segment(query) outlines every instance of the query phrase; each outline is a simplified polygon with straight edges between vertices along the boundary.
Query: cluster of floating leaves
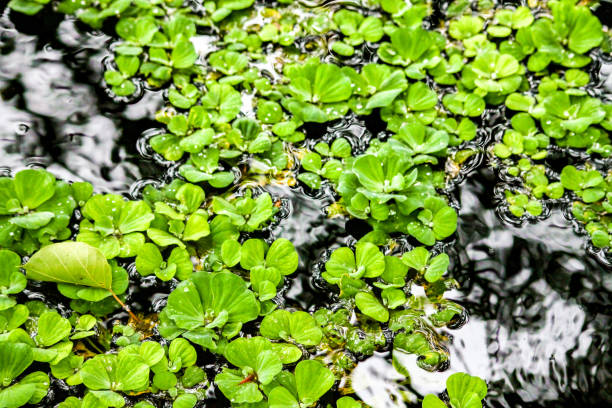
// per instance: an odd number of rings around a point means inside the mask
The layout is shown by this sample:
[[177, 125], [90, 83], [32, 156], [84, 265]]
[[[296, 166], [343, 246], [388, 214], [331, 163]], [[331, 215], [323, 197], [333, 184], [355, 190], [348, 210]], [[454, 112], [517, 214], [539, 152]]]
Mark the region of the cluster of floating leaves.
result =
[[[144, 88], [163, 89], [166, 105], [155, 116], [160, 125], [145, 141], [151, 153], [179, 173], [165, 186], [146, 185], [138, 201], [111, 194], [95, 194], [90, 183], [65, 183], [44, 170], [28, 169], [0, 180], [0, 387], [0, 406], [15, 407], [42, 402], [52, 377], [82, 391], [60, 403], [60, 407], [122, 407], [129, 401], [142, 408], [169, 401], [177, 408], [194, 407], [216, 389], [235, 407], [323, 407], [352, 408], [364, 405], [352, 393], [350, 374], [357, 361], [378, 351], [416, 355], [419, 367], [432, 371], [447, 368], [450, 359], [438, 328], [458, 323], [465, 311], [443, 295], [458, 284], [446, 274], [451, 261], [439, 243], [451, 239], [457, 227], [457, 212], [443, 192], [480, 153], [479, 128], [485, 123], [487, 107], [501, 107], [511, 114], [511, 123], [490, 148], [504, 174], [517, 185], [504, 191], [509, 212], [516, 217], [539, 216], [545, 211], [541, 199], [573, 198], [572, 214], [590, 235], [594, 246], [609, 250], [612, 230], [612, 179], [602, 162], [612, 154], [608, 132], [612, 126], [612, 106], [588, 94], [590, 50], [609, 47], [610, 39], [589, 9], [570, 0], [548, 2], [546, 11], [458, 0], [448, 6], [443, 26], [433, 27], [431, 3], [396, 0], [369, 0], [358, 4], [312, 7], [284, 0], [269, 6], [249, 0], [225, 0], [185, 3], [181, 0], [10, 0], [11, 10], [32, 15], [49, 8], [74, 16], [96, 30], [111, 23], [118, 39], [103, 79], [113, 95], [128, 102], [137, 99]], [[296, 185], [312, 191], [332, 191], [336, 201], [326, 209], [330, 217], [352, 217], [369, 225], [369, 232], [356, 242], [330, 250], [312, 279], [332, 297], [333, 305], [300, 310], [285, 307], [283, 293], [300, 263], [292, 242], [262, 234], [277, 222], [282, 201], [265, 190], [270, 184]], [[378, 120], [384, 129], [362, 147], [341, 136], [304, 142], [318, 127], [350, 115]], [[465, 374], [455, 374], [448, 379], [446, 402], [433, 395], [425, 397], [423, 407], [479, 407], [486, 394], [485, 382]], [[169, 288], [168, 301], [157, 316], [136, 316], [129, 310], [129, 279], [155, 279]], [[54, 282], [60, 295], [70, 299], [70, 310], [64, 316], [39, 301], [18, 302], [28, 280]], [[541, 164], [556, 147], [573, 159], [557, 176]], [[130, 313], [130, 320], [107, 331], [102, 318], [121, 306]], [[34, 361], [47, 364], [50, 369], [23, 374]], [[206, 38], [215, 38], [204, 51], [195, 46]], [[356, 66], [355, 59], [368, 55], [373, 62]], [[76, 234], [69, 227], [72, 219], [80, 222]], [[217, 362], [214, 372], [201, 367]]]

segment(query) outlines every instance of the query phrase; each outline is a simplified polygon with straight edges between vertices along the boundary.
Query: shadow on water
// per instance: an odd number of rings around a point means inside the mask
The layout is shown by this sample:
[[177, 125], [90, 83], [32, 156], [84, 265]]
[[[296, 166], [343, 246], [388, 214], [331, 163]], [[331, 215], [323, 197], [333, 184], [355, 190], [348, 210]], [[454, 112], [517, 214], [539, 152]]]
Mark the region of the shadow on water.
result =
[[[352, 384], [363, 391], [359, 395], [376, 408], [405, 406], [394, 401], [412, 390], [419, 394], [442, 391], [447, 376], [459, 370], [484, 377], [489, 383], [488, 406], [508, 408], [602, 406], [612, 403], [612, 358], [609, 351], [612, 316], [612, 275], [609, 269], [587, 253], [586, 239], [576, 234], [559, 209], [552, 209], [551, 217], [538, 223], [513, 226], [500, 219], [495, 208], [495, 175], [482, 166], [454, 191], [460, 205], [459, 228], [454, 248], [459, 260], [453, 274], [463, 288], [450, 296], [467, 307], [470, 319], [461, 329], [447, 331], [452, 338], [450, 369], [441, 373], [428, 373], [409, 363], [412, 389], [407, 391], [391, 366], [388, 354], [379, 354], [358, 364]], [[110, 38], [102, 32], [87, 31], [73, 20], [53, 14], [34, 19], [10, 16], [5, 10], [0, 22], [0, 174], [5, 175], [31, 165], [41, 165], [66, 180], [85, 180], [93, 183], [96, 191], [127, 194], [136, 182], [163, 178], [163, 169], [151, 159], [142, 157], [136, 143], [145, 130], [158, 126], [151, 119], [163, 100], [157, 92], [146, 90], [137, 103], [125, 104], [112, 100], [100, 84]], [[270, 192], [287, 200], [287, 215], [271, 233], [289, 239], [296, 244], [301, 261], [298, 273], [286, 290], [287, 306], [304, 307], [329, 303], [330, 299], [311, 278], [332, 247], [352, 242], [368, 231], [360, 222], [326, 218], [325, 207], [333, 200], [330, 192], [314, 195], [299, 188], [273, 187]], [[170, 287], [161, 288], [144, 279], [131, 288], [132, 301], [145, 312], [160, 311]], [[324, 138], [340, 131], [359, 151], [365, 149], [366, 133], [378, 134], [380, 123], [367, 123], [368, 132], [359, 132], [365, 125], [353, 118], [330, 132], [322, 131]], [[601, 60], [597, 66], [600, 71], [600, 89], [612, 96], [612, 62]], [[604, 22], [612, 17], [612, 6], [608, 2], [599, 10]], [[42, 298], [67, 312], [66, 299]], [[30, 299], [41, 298], [44, 286], [29, 292]], [[54, 385], [58, 398], [65, 395], [60, 383]], [[223, 402], [210, 402], [207, 406], [225, 406]], [[0, 13], [8, 2], [0, 1]]]

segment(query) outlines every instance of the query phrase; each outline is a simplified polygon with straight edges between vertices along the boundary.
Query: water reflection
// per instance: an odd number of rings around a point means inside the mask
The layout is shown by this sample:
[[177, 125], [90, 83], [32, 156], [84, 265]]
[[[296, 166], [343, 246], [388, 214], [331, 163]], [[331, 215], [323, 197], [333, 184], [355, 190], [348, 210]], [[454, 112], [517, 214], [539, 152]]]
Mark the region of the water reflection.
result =
[[[0, 22], [0, 94], [2, 98], [0, 105], [0, 150], [2, 154], [2, 165], [15, 171], [27, 166], [43, 166], [62, 178], [69, 180], [84, 180], [93, 183], [97, 191], [127, 192], [132, 183], [150, 173], [151, 167], [136, 154], [135, 143], [141, 132], [150, 125], [149, 120], [160, 105], [160, 98], [148, 94], [138, 102], [125, 109], [108, 98], [100, 86], [102, 61], [108, 55], [104, 45], [110, 40], [108, 36], [80, 31], [73, 20], [62, 21], [57, 27], [56, 35], [41, 46], [41, 36], [24, 34], [16, 29], [5, 13]], [[40, 27], [42, 32], [53, 27]]]
[[451, 368], [484, 375], [492, 385], [491, 405], [502, 407], [545, 406], [573, 406], [579, 402], [610, 400], [610, 381], [612, 375], [607, 343], [609, 332], [601, 328], [609, 326], [611, 292], [609, 271], [592, 258], [584, 256], [585, 241], [572, 232], [570, 223], [556, 209], [548, 220], [516, 228], [503, 224], [495, 215], [490, 202], [490, 189], [485, 188], [483, 177], [474, 177], [460, 190], [461, 212], [457, 248], [463, 248], [461, 253], [462, 265], [458, 278], [462, 283], [464, 298], [472, 320], [454, 335]]

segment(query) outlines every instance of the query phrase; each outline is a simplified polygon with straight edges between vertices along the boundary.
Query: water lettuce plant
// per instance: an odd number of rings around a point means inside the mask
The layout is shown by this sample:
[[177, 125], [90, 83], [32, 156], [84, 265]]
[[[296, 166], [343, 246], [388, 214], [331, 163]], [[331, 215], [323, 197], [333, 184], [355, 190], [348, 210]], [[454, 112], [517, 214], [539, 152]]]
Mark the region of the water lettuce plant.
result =
[[323, 123], [344, 116], [348, 110], [348, 105], [347, 101], [353, 93], [351, 80], [337, 65], [321, 63], [317, 58], [311, 58], [303, 64], [287, 65], [284, 69], [284, 73], [290, 83], [283, 89], [287, 95], [282, 101], [283, 106], [297, 118], [304, 122], [312, 122]]
[[0, 246], [14, 250], [21, 254], [30, 254], [41, 246], [56, 240], [63, 240], [68, 239], [71, 233], [68, 226], [73, 211], [76, 207], [73, 188], [68, 184], [62, 181], [58, 181], [51, 173], [41, 169], [27, 169], [16, 173], [14, 178], [0, 177], [0, 196], [2, 200], [0, 207]]
[[264, 225], [268, 224], [277, 212], [278, 208], [274, 204], [271, 195], [266, 192], [258, 195], [257, 197], [253, 198], [252, 190], [247, 190], [244, 196], [227, 200], [218, 195], [213, 198], [211, 206], [214, 213], [224, 215], [230, 218], [232, 223], [241, 231], [250, 232], [261, 229]]
[[344, 40], [350, 45], [355, 46], [360, 45], [365, 41], [374, 43], [379, 41], [384, 35], [382, 20], [373, 16], [364, 17], [363, 15], [357, 12], [344, 9], [340, 9], [334, 13], [333, 19], [344, 36], [349, 37]]
[[161, 155], [167, 160], [176, 161], [183, 157], [184, 153], [200, 153], [203, 148], [211, 144], [214, 140], [215, 132], [211, 127], [211, 120], [202, 106], [199, 105], [190, 107], [188, 114], [179, 114], [168, 117], [162, 116], [157, 118], [166, 125], [168, 132], [155, 135], [149, 140], [150, 145], [153, 150]]
[[344, 69], [345, 73], [350, 76], [353, 86], [353, 96], [350, 101], [350, 106], [353, 111], [360, 114], [369, 114], [375, 108], [381, 108], [390, 106], [397, 96], [403, 92], [408, 86], [405, 75], [401, 69], [395, 69], [387, 65], [371, 63], [363, 66], [359, 74], [352, 69]]
[[373, 278], [382, 275], [385, 269], [385, 261], [384, 256], [374, 244], [366, 242], [357, 244], [354, 252], [349, 247], [342, 247], [333, 251], [329, 259], [325, 264], [325, 272], [322, 273], [322, 277], [328, 282], [339, 286], [341, 290], [341, 296], [354, 296], [356, 288], [363, 287], [364, 283], [359, 279], [364, 278]]
[[131, 96], [136, 90], [136, 86], [131, 79], [138, 71], [140, 65], [140, 61], [136, 56], [120, 55], [114, 60], [118, 70], [109, 70], [105, 71], [104, 76], [105, 82], [112, 87], [111, 88], [114, 94], [118, 96]]
[[601, 23], [591, 12], [587, 7], [575, 4], [572, 0], [551, 1], [549, 5], [552, 13], [552, 18], [539, 18], [533, 24], [530, 29], [537, 52], [530, 56], [528, 66], [530, 70], [537, 71], [544, 70], [552, 61], [567, 67], [575, 68], [587, 65], [592, 60], [584, 54], [600, 44], [603, 38]]
[[420, 27], [401, 27], [393, 30], [390, 36], [390, 42], [382, 42], [378, 51], [378, 55], [382, 61], [394, 65], [405, 67], [406, 76], [413, 79], [421, 79], [425, 77], [425, 70], [433, 68], [441, 61], [440, 48], [443, 48], [444, 39], [440, 34], [433, 31], [426, 30]]
[[463, 67], [461, 83], [468, 89], [472, 90], [479, 95], [484, 97], [490, 94], [497, 95], [505, 95], [513, 92], [518, 89], [522, 81], [522, 75], [525, 70], [513, 56], [508, 54], [503, 54], [496, 51], [490, 51], [480, 54], [470, 63]]
[[539, 131], [533, 118], [527, 113], [522, 112], [513, 116], [511, 120], [512, 128], [505, 131], [501, 142], [497, 143], [493, 148], [494, 154], [499, 158], [504, 159], [514, 155], [526, 154], [535, 160], [539, 160], [545, 158], [547, 154], [547, 148], [549, 144], [549, 137], [545, 134]]
[[189, 278], [193, 270], [193, 264], [186, 249], [178, 247], [174, 247], [170, 254], [165, 261], [159, 249], [155, 244], [147, 243], [140, 247], [135, 262], [137, 271], [143, 276], [147, 276], [153, 274], [162, 281], [167, 281], [175, 277], [180, 280], [184, 280]]
[[563, 168], [560, 177], [560, 182], [565, 188], [574, 192], [584, 203], [592, 203], [600, 200], [604, 198], [608, 190], [607, 184], [602, 175], [596, 170], [578, 170], [575, 166], [569, 165]]
[[422, 123], [427, 125], [432, 123], [437, 116], [436, 106], [438, 103], [438, 95], [424, 83], [420, 81], [410, 84], [407, 90], [401, 95], [404, 96], [395, 100], [392, 105], [388, 104], [381, 110], [381, 118], [387, 122], [388, 129], [397, 132], [404, 124], [407, 120], [416, 119]]
[[369, 16], [365, 17], [361, 14], [357, 12], [345, 9], [341, 9], [334, 13], [333, 19], [341, 33], [345, 36], [345, 40], [332, 43], [332, 49], [338, 54], [344, 56], [349, 56], [353, 55], [355, 46], [358, 46], [366, 42], [376, 43], [384, 36], [383, 21], [375, 16]]
[[320, 362], [316, 360], [304, 360], [297, 364], [293, 375], [290, 374], [281, 381], [281, 385], [271, 390], [269, 397], [269, 407], [285, 407], [298, 408], [314, 406], [317, 402], [333, 385], [335, 381], [333, 373]]
[[[355, 408], [364, 404], [349, 396], [338, 398], [357, 363], [377, 352], [389, 352], [399, 373], [407, 373], [398, 356], [413, 353], [417, 367], [432, 371], [444, 369], [450, 359], [444, 334], [437, 330], [460, 322], [465, 308], [445, 298], [445, 291], [457, 287], [445, 247], [457, 228], [457, 210], [449, 192], [484, 157], [506, 183], [496, 193], [500, 208], [520, 220], [546, 217], [549, 206], [563, 197], [570, 201], [572, 216], [592, 241], [592, 250], [608, 255], [612, 239], [612, 177], [602, 163], [611, 155], [612, 106], [592, 91], [588, 65], [598, 46], [610, 47], [601, 25], [587, 6], [571, 0], [551, 1], [540, 9], [459, 1], [449, 4], [439, 27], [431, 26], [432, 3], [397, 0], [370, 0], [350, 7], [326, 5], [315, 10], [288, 0], [280, 0], [273, 8], [250, 0], [221, 0], [185, 4], [181, 0], [83, 1], [11, 0], [10, 12], [32, 14], [53, 8], [115, 38], [104, 68], [104, 88], [121, 102], [134, 102], [144, 93], [162, 106], [155, 116], [160, 128], [143, 138], [156, 166], [168, 167], [162, 181], [133, 188], [130, 200], [115, 194], [94, 194], [90, 184], [62, 182], [45, 170], [28, 169], [0, 179], [0, 374], [0, 407], [41, 403], [50, 384], [47, 373], [71, 386], [82, 385], [58, 407], [154, 407], [158, 397], [177, 408], [192, 408], [215, 387], [235, 406]], [[323, 198], [326, 215], [344, 220], [355, 218], [360, 231], [339, 247], [314, 259], [299, 259], [307, 248], [282, 236], [293, 224], [283, 219], [294, 202], [281, 196], [288, 188], [307, 188], [299, 193]], [[445, 397], [425, 396], [423, 407], [481, 407], [487, 384], [466, 374], [452, 374]], [[28, 280], [54, 282], [71, 307], [55, 310], [39, 301], [20, 301]], [[152, 305], [134, 302], [138, 308], [161, 313], [126, 317], [114, 310], [152, 285], [169, 294]], [[328, 307], [295, 301], [295, 291], [311, 277], [315, 292], [330, 291]], [[216, 361], [215, 379], [210, 385], [202, 366]], [[506, 112], [511, 121], [486, 133], [482, 128], [502, 123]], [[547, 158], [564, 161], [552, 172]]]
[[195, 273], [187, 280], [181, 282], [168, 298], [168, 303], [160, 315], [160, 333], [165, 337], [173, 339], [180, 335], [193, 342], [214, 351], [220, 338], [232, 338], [240, 332], [243, 324], [257, 318], [260, 310], [259, 304], [252, 291], [248, 289], [246, 283], [238, 276], [228, 272], [211, 273], [203, 271]]
[[111, 194], [95, 195], [88, 200], [83, 207], [82, 211], [84, 218], [80, 224], [79, 233], [76, 237], [77, 241], [85, 243], [98, 248], [106, 258], [111, 259], [117, 257], [128, 257], [135, 256], [138, 248], [144, 243], [145, 239], [143, 232], [147, 230], [154, 216], [148, 205], [142, 201], [126, 201], [122, 196]]
[[558, 139], [566, 139], [557, 143], [579, 148], [586, 147], [585, 142], [584, 133], [588, 134], [590, 126], [599, 123], [604, 120], [606, 113], [600, 100], [595, 98], [578, 96], [571, 96], [564, 92], [559, 91], [552, 94], [545, 98], [542, 102], [543, 115], [538, 115], [543, 130], [548, 136]]
[[[108, 400], [112, 398], [116, 399], [118, 396], [115, 391], [141, 391], [149, 385], [149, 367], [139, 355], [134, 355], [127, 352], [122, 352], [117, 355], [113, 354], [99, 355], [85, 362], [80, 372], [83, 382], [99, 399]], [[101, 393], [95, 391], [106, 391]]]
[[320, 341], [323, 334], [321, 330], [317, 325], [313, 317], [308, 313], [301, 311], [290, 312], [286, 310], [279, 309], [264, 317], [261, 324], [260, 331], [263, 336], [272, 340], [277, 340], [281, 339], [285, 341], [298, 343], [307, 346], [316, 346]]
[[233, 403], [256, 403], [262, 401], [264, 396], [259, 387], [270, 384], [278, 374], [282, 371], [283, 365], [271, 342], [263, 337], [253, 337], [249, 338], [239, 338], [229, 343], [225, 349], [224, 355], [227, 361], [238, 368], [231, 368], [225, 367], [222, 372], [215, 377], [215, 382], [226, 397]]
[[195, 244], [201, 239], [209, 235], [210, 231], [208, 220], [208, 212], [202, 208], [205, 198], [205, 191], [199, 186], [177, 180], [158, 191], [153, 188], [147, 189], [144, 193], [145, 201], [154, 209], [154, 218], [146, 231], [148, 238], [160, 247], [178, 246], [182, 251], [173, 252], [178, 257], [184, 260], [188, 252], [184, 249], [189, 245]]
[[460, 91], [456, 93], [444, 95], [442, 101], [445, 107], [451, 112], [457, 115], [463, 116], [474, 117], [480, 116], [484, 111], [486, 104], [484, 100], [481, 96], [474, 93]]
[[432, 257], [430, 252], [425, 247], [417, 247], [403, 254], [401, 258], [406, 265], [415, 270], [428, 282], [433, 283], [440, 280], [445, 273], [446, 273], [449, 266], [450, 260], [447, 254], [442, 253]]

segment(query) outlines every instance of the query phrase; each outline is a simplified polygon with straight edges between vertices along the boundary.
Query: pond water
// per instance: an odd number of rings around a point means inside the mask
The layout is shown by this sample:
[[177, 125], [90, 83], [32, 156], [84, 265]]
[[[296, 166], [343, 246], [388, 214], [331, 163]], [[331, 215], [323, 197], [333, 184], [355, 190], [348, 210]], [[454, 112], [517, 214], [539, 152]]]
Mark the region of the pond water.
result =
[[[408, 387], [395, 375], [386, 354], [376, 354], [358, 365], [353, 385], [361, 399], [376, 408], [405, 406], [392, 396], [414, 393], [442, 392], [447, 376], [459, 370], [485, 378], [489, 384], [489, 407], [575, 407], [612, 405], [612, 357], [610, 353], [610, 328], [612, 320], [612, 265], [601, 254], [591, 253], [586, 238], [577, 234], [573, 225], [564, 216], [565, 208], [553, 208], [549, 217], [535, 224], [512, 225], [496, 207], [499, 197], [495, 172], [486, 157], [479, 157], [478, 166], [449, 192], [459, 205], [459, 228], [450, 252], [453, 256], [453, 275], [462, 286], [450, 296], [470, 311], [464, 325], [449, 331], [451, 364], [445, 372], [428, 373], [407, 362], [412, 381]], [[63, 179], [91, 181], [96, 192], [114, 192], [135, 197], [146, 183], [169, 180], [174, 171], [155, 161], [146, 148], [145, 137], [157, 125], [152, 119], [164, 100], [158, 91], [145, 90], [136, 103], [127, 104], [113, 100], [101, 85], [103, 68], [111, 40], [105, 33], [93, 32], [73, 20], [54, 14], [27, 18], [13, 15], [0, 8], [0, 175], [10, 175], [25, 167], [42, 166]], [[324, 209], [333, 199], [328, 191], [314, 195], [300, 188], [274, 187], [269, 190], [284, 202], [283, 219], [269, 233], [292, 240], [299, 252], [301, 261], [299, 273], [286, 290], [287, 302], [303, 306], [326, 302], [310, 278], [331, 244], [350, 242], [365, 232], [358, 222], [326, 218]], [[319, 132], [342, 132], [356, 143], [364, 144], [370, 127], [355, 118]], [[158, 312], [164, 299], [159, 287], [144, 287], [132, 296], [145, 312]], [[601, 91], [612, 100], [612, 60], [602, 58], [593, 65]], [[609, 6], [599, 13], [609, 19], [612, 15]], [[31, 298], [41, 297], [40, 293], [29, 292]]]

